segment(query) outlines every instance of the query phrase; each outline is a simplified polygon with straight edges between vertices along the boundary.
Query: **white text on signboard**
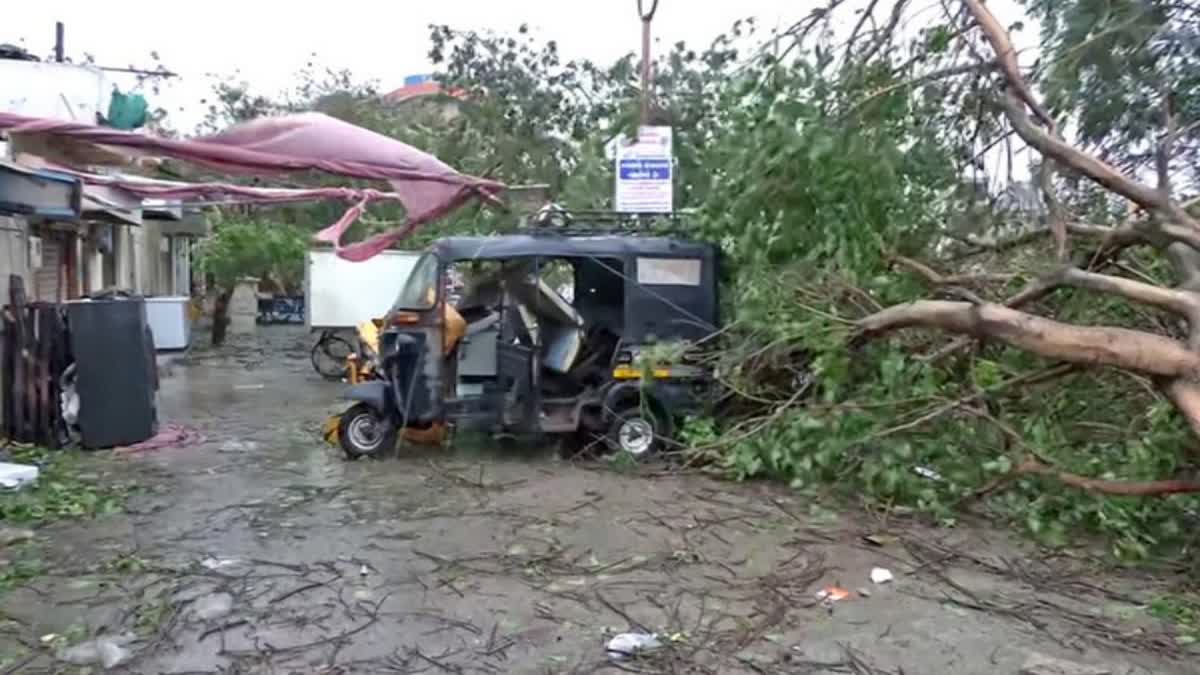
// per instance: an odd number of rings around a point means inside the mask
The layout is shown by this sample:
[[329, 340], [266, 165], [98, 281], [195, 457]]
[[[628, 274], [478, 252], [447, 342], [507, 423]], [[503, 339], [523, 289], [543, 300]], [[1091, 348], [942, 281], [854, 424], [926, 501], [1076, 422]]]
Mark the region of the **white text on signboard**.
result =
[[615, 156], [616, 172], [615, 207], [618, 212], [631, 213], [671, 213], [673, 209], [673, 190], [672, 129], [668, 127], [640, 127], [637, 140], [618, 139]]

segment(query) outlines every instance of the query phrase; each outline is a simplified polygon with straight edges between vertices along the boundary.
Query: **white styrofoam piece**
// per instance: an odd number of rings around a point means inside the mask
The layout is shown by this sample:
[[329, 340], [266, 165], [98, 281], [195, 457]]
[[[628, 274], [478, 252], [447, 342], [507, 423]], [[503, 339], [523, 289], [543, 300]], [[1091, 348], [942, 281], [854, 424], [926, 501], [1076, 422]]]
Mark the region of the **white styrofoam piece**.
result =
[[14, 488], [25, 484], [34, 482], [38, 478], [39, 472], [38, 467], [34, 466], [0, 462], [0, 487], [7, 488]]
[[363, 262], [351, 262], [337, 257], [333, 251], [313, 250], [308, 253], [306, 265], [306, 323], [311, 328], [351, 328], [366, 320], [382, 318], [393, 305], [419, 256], [420, 252], [386, 251]]

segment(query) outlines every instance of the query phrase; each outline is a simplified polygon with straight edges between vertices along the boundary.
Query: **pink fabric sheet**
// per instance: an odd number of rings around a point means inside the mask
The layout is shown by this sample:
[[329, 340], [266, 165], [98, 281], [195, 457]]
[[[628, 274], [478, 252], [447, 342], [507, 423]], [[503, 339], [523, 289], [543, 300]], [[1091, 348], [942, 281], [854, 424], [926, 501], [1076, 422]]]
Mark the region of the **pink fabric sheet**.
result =
[[[334, 244], [339, 256], [354, 261], [369, 259], [411, 233], [416, 227], [446, 215], [474, 198], [492, 200], [505, 187], [501, 183], [461, 174], [434, 157], [404, 143], [317, 112], [259, 119], [235, 126], [219, 134], [188, 140], [167, 139], [68, 121], [34, 118], [0, 112], [0, 129], [12, 134], [40, 135], [117, 149], [125, 154], [167, 156], [233, 175], [274, 175], [313, 170], [341, 176], [390, 182], [394, 193], [333, 188], [312, 190], [311, 197], [357, 200], [341, 219], [316, 235], [316, 239]], [[408, 219], [398, 227], [362, 241], [343, 246], [342, 237], [371, 201], [392, 198], [404, 203]], [[218, 185], [207, 188], [196, 186], [187, 189], [209, 190], [209, 194], [240, 194], [249, 200], [283, 202], [282, 195], [251, 194], [252, 188]], [[174, 197], [197, 194], [180, 187], [173, 193], [164, 188], [155, 197]], [[137, 193], [136, 182], [118, 186]]]

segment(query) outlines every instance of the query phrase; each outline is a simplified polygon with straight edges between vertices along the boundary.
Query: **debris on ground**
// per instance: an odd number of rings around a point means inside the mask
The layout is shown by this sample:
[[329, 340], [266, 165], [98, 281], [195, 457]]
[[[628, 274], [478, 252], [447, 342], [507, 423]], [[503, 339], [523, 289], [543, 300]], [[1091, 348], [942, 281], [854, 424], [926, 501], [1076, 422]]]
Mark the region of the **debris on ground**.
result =
[[[336, 392], [308, 372], [309, 334], [297, 328], [289, 342], [267, 350], [250, 381], [240, 360], [186, 366], [161, 390], [161, 416], [209, 432], [204, 449], [123, 455], [92, 453], [72, 458], [78, 470], [152, 486], [130, 496], [130, 509], [100, 518], [37, 524], [0, 522], [34, 529], [36, 546], [15, 545], [0, 553], [12, 570], [0, 601], [0, 672], [220, 672], [465, 673], [622, 671], [720, 673], [1017, 673], [1033, 652], [1111, 666], [1116, 673], [1194, 674], [1194, 654], [1175, 640], [1181, 629], [1147, 613], [1146, 604], [1170, 592], [1175, 577], [1103, 569], [1085, 550], [1066, 557], [967, 523], [948, 530], [891, 514], [884, 522], [805, 503], [778, 486], [724, 483], [703, 475], [665, 473], [644, 480], [589, 463], [559, 464], [508, 454], [484, 444], [430, 456], [412, 452], [383, 462], [346, 464], [312, 437]], [[129, 656], [113, 669], [54, 661], [68, 645], [95, 637], [137, 631]], [[229, 405], [233, 384], [267, 381], [261, 406]], [[253, 452], [217, 453], [226, 441], [258, 444]], [[878, 586], [869, 577], [874, 566], [890, 569], [896, 579]], [[609, 640], [626, 633], [654, 634], [655, 642]], [[48, 468], [41, 469], [38, 493], [49, 487]], [[34, 495], [31, 490], [10, 495], [15, 502]]]
[[1115, 671], [1111, 668], [1091, 665], [1060, 659], [1037, 653], [1032, 653], [1019, 671], [1019, 675], [1114, 675]]
[[227, 615], [232, 611], [233, 603], [233, 597], [228, 593], [221, 592], [203, 596], [195, 600], [192, 613], [195, 618], [204, 621], [208, 621], [221, 618]]
[[878, 585], [890, 582], [894, 579], [893, 573], [888, 569], [880, 567], [874, 567], [870, 573], [870, 578], [873, 583]]
[[90, 665], [100, 665], [107, 670], [113, 668], [129, 659], [131, 652], [124, 647], [133, 641], [133, 636], [127, 635], [117, 636], [100, 637], [69, 647], [65, 648], [58, 653], [57, 658], [73, 665], [85, 666]]
[[232, 441], [223, 442], [219, 449], [219, 452], [226, 453], [233, 453], [250, 452], [258, 449], [258, 444], [254, 442]]
[[659, 648], [661, 644], [656, 634], [640, 633], [623, 633], [613, 637], [606, 645], [606, 651], [610, 658], [623, 659], [632, 657], [647, 651]]
[[898, 542], [898, 538], [892, 535], [882, 534], [870, 534], [862, 537], [864, 542], [879, 547], [884, 547]]
[[212, 570], [216, 570], [237, 565], [243, 562], [237, 558], [220, 558], [210, 556], [201, 561], [201, 565], [207, 569]]
[[206, 442], [206, 437], [195, 429], [176, 423], [167, 423], [162, 426], [157, 434], [151, 438], [136, 444], [115, 449], [119, 453], [139, 453], [168, 448], [180, 448], [198, 445]]
[[832, 612], [834, 603], [851, 597], [852, 593], [845, 589], [838, 587], [828, 587], [817, 592], [816, 597], [820, 602]]
[[11, 489], [35, 482], [39, 474], [39, 469], [35, 466], [11, 463], [0, 462], [0, 487]]

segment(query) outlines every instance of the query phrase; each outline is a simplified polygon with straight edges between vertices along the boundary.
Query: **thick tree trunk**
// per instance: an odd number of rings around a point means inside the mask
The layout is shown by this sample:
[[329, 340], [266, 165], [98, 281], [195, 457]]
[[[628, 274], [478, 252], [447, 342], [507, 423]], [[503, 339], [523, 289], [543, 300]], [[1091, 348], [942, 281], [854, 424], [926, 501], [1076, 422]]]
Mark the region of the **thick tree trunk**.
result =
[[221, 290], [216, 297], [214, 304], [212, 335], [212, 345], [218, 346], [224, 343], [230, 322], [229, 315], [229, 305], [233, 294], [233, 290]]

